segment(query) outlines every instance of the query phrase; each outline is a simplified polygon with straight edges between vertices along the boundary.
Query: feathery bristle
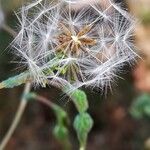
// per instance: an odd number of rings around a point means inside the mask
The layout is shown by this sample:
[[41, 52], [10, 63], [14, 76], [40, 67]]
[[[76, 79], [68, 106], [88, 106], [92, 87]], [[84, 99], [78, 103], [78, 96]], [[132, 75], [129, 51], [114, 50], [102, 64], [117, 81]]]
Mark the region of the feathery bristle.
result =
[[[51, 3], [45, 0], [41, 0], [22, 7], [21, 11], [16, 14], [20, 24], [20, 31], [12, 44], [15, 55], [20, 58], [20, 65], [22, 64], [26, 66], [37, 85], [54, 84], [58, 86], [69, 85], [75, 86], [73, 88], [78, 88], [82, 86], [89, 86], [102, 88], [110, 84], [113, 78], [117, 76], [116, 74], [122, 67], [125, 62], [131, 62], [136, 55], [132, 39], [135, 25], [135, 20], [127, 11], [122, 9], [119, 5], [109, 0], [103, 0], [99, 1], [95, 0], [74, 0], [52, 1]], [[86, 3], [86, 5], [81, 5]]]

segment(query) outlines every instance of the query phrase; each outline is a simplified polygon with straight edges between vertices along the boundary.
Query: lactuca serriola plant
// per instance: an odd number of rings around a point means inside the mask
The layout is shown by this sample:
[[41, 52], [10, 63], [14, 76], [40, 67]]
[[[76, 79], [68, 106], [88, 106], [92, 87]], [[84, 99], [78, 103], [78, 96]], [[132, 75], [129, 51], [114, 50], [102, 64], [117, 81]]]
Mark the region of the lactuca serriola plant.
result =
[[32, 83], [36, 86], [41, 86], [52, 85], [59, 86], [72, 100], [78, 110], [78, 114], [75, 118], [73, 124], [77, 134], [80, 144], [80, 150], [85, 150], [88, 134], [93, 125], [93, 121], [91, 117], [87, 112], [89, 107], [86, 94], [78, 89], [83, 86], [101, 89], [110, 85], [114, 78], [117, 77], [117, 72], [120, 71], [126, 62], [132, 62], [136, 55], [134, 51], [135, 47], [133, 43], [133, 33], [135, 25], [135, 20], [127, 11], [122, 9], [120, 5], [115, 3], [111, 0], [56, 0], [52, 1], [46, 0], [38, 0], [22, 7], [16, 14], [19, 21], [20, 30], [17, 36], [14, 33], [15, 38], [11, 44], [11, 51], [15, 57], [19, 67], [23, 69], [22, 73], [0, 83], [0, 88], [12, 88], [26, 82], [24, 93], [14, 120], [6, 135], [0, 145], [0, 149], [4, 149], [17, 126], [20, 120], [29, 99], [36, 99], [52, 108], [56, 114], [58, 120], [58, 124], [54, 130], [55, 135], [62, 143], [62, 139], [68, 139], [68, 131], [63, 122], [66, 117], [66, 113], [61, 109], [46, 99], [30, 92]]
[[12, 43], [13, 50], [12, 51], [17, 58], [19, 65], [27, 70], [28, 70], [33, 83], [44, 86], [48, 84], [53, 84], [61, 86], [69, 85], [73, 85], [72, 87], [78, 88], [83, 86], [87, 86], [101, 88], [108, 86], [116, 75], [117, 71], [121, 69], [125, 62], [131, 62], [135, 56], [134, 47], [132, 39], [135, 22], [132, 16], [125, 10], [111, 0], [86, 0], [86, 5], [79, 7], [80, 3], [85, 2], [85, 0], [81, 1], [77, 0], [61, 0], [50, 2], [45, 0], [41, 0], [22, 7], [18, 13], [16, 13], [20, 24], [20, 31]]

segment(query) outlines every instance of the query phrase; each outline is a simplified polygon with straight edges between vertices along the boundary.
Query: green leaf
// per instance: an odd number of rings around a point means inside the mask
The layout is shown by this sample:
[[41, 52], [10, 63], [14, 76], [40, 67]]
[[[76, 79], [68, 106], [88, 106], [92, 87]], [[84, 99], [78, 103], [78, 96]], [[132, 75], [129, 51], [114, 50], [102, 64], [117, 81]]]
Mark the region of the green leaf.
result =
[[64, 126], [56, 125], [53, 131], [53, 133], [55, 136], [59, 141], [63, 140], [63, 141], [67, 139], [68, 139], [68, 129]]
[[55, 113], [57, 120], [58, 124], [62, 125], [66, 123], [64, 122], [69, 122], [68, 115], [67, 114], [61, 107], [57, 105], [53, 105], [53, 107], [52, 107]]
[[144, 111], [146, 115], [150, 117], [150, 105], [146, 106], [145, 105]]
[[66, 123], [70, 122], [69, 121], [68, 115], [67, 114], [61, 107], [57, 105], [53, 105], [53, 109], [55, 113], [57, 120], [57, 122], [55, 128], [53, 129], [53, 133], [56, 139], [61, 143], [62, 143], [62, 144], [64, 148], [64, 150], [70, 150], [71, 144], [70, 146], [69, 137], [69, 133]]
[[86, 93], [80, 90], [75, 90], [70, 96], [74, 103], [79, 113], [80, 112], [81, 113], [86, 112], [89, 107], [89, 106], [86, 94], [84, 94]]
[[80, 113], [82, 114], [78, 114], [75, 119], [74, 122], [74, 127], [77, 133], [78, 138], [80, 142], [81, 147], [85, 147], [88, 135], [88, 134], [92, 128], [93, 126], [93, 120], [89, 114], [87, 113]]
[[138, 119], [140, 119], [144, 117], [148, 117], [146, 116], [150, 117], [150, 95], [148, 94], [143, 94], [137, 98], [133, 103], [131, 107], [130, 112], [132, 116]]
[[0, 83], [0, 89], [3, 88], [12, 88], [20, 85], [26, 83], [27, 80], [29, 76], [29, 73], [25, 72], [22, 73], [16, 76], [10, 78]]

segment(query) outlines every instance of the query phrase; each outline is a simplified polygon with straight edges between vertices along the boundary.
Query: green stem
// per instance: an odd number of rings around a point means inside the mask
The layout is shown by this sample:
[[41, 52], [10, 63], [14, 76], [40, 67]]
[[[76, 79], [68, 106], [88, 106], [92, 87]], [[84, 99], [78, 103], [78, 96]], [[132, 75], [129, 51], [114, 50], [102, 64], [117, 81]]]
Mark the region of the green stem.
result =
[[[4, 149], [6, 146], [8, 142], [12, 136], [18, 125], [20, 121], [25, 109], [27, 105], [27, 101], [28, 102], [24, 96], [23, 97], [20, 103], [19, 107], [17, 111], [14, 119], [10, 127], [2, 141], [0, 145], [0, 150], [4, 150]], [[29, 93], [31, 88], [31, 83], [27, 82], [25, 86], [23, 95], [25, 95]]]
[[[64, 123], [63, 125], [64, 119], [69, 119], [67, 118], [63, 118], [66, 116], [62, 115], [62, 112], [60, 111], [64, 111], [60, 109], [62, 108], [58, 106], [46, 98], [41, 96], [34, 93], [31, 93], [27, 95], [27, 99], [35, 99], [35, 100], [40, 102], [49, 107], [55, 112], [59, 128], [61, 125], [61, 128], [65, 128], [65, 127]], [[71, 148], [71, 146], [68, 138], [65, 140], [66, 137], [64, 137], [64, 139], [62, 141], [59, 139], [61, 143], [64, 147], [65, 150], [70, 150]]]

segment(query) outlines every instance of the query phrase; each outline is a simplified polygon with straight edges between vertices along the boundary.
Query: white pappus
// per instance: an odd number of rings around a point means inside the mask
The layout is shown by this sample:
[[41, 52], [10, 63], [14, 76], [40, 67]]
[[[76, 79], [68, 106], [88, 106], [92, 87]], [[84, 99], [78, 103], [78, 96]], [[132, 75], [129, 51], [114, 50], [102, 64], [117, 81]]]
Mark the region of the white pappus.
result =
[[[51, 2], [44, 0], [40, 0], [22, 7], [20, 11], [16, 13], [20, 26], [20, 31], [12, 43], [13, 53], [20, 58], [19, 64], [26, 67], [29, 71], [34, 83], [38, 85], [54, 84], [59, 86], [72, 85], [72, 87], [77, 88], [84, 86], [88, 86], [101, 89], [106, 86], [109, 86], [113, 78], [117, 76], [116, 74], [123, 66], [127, 62], [132, 62], [136, 54], [134, 50], [135, 49], [132, 38], [135, 25], [135, 20], [127, 11], [111, 0], [86, 0], [86, 5], [84, 0], [60, 0]], [[85, 4], [83, 6], [78, 3]]]

